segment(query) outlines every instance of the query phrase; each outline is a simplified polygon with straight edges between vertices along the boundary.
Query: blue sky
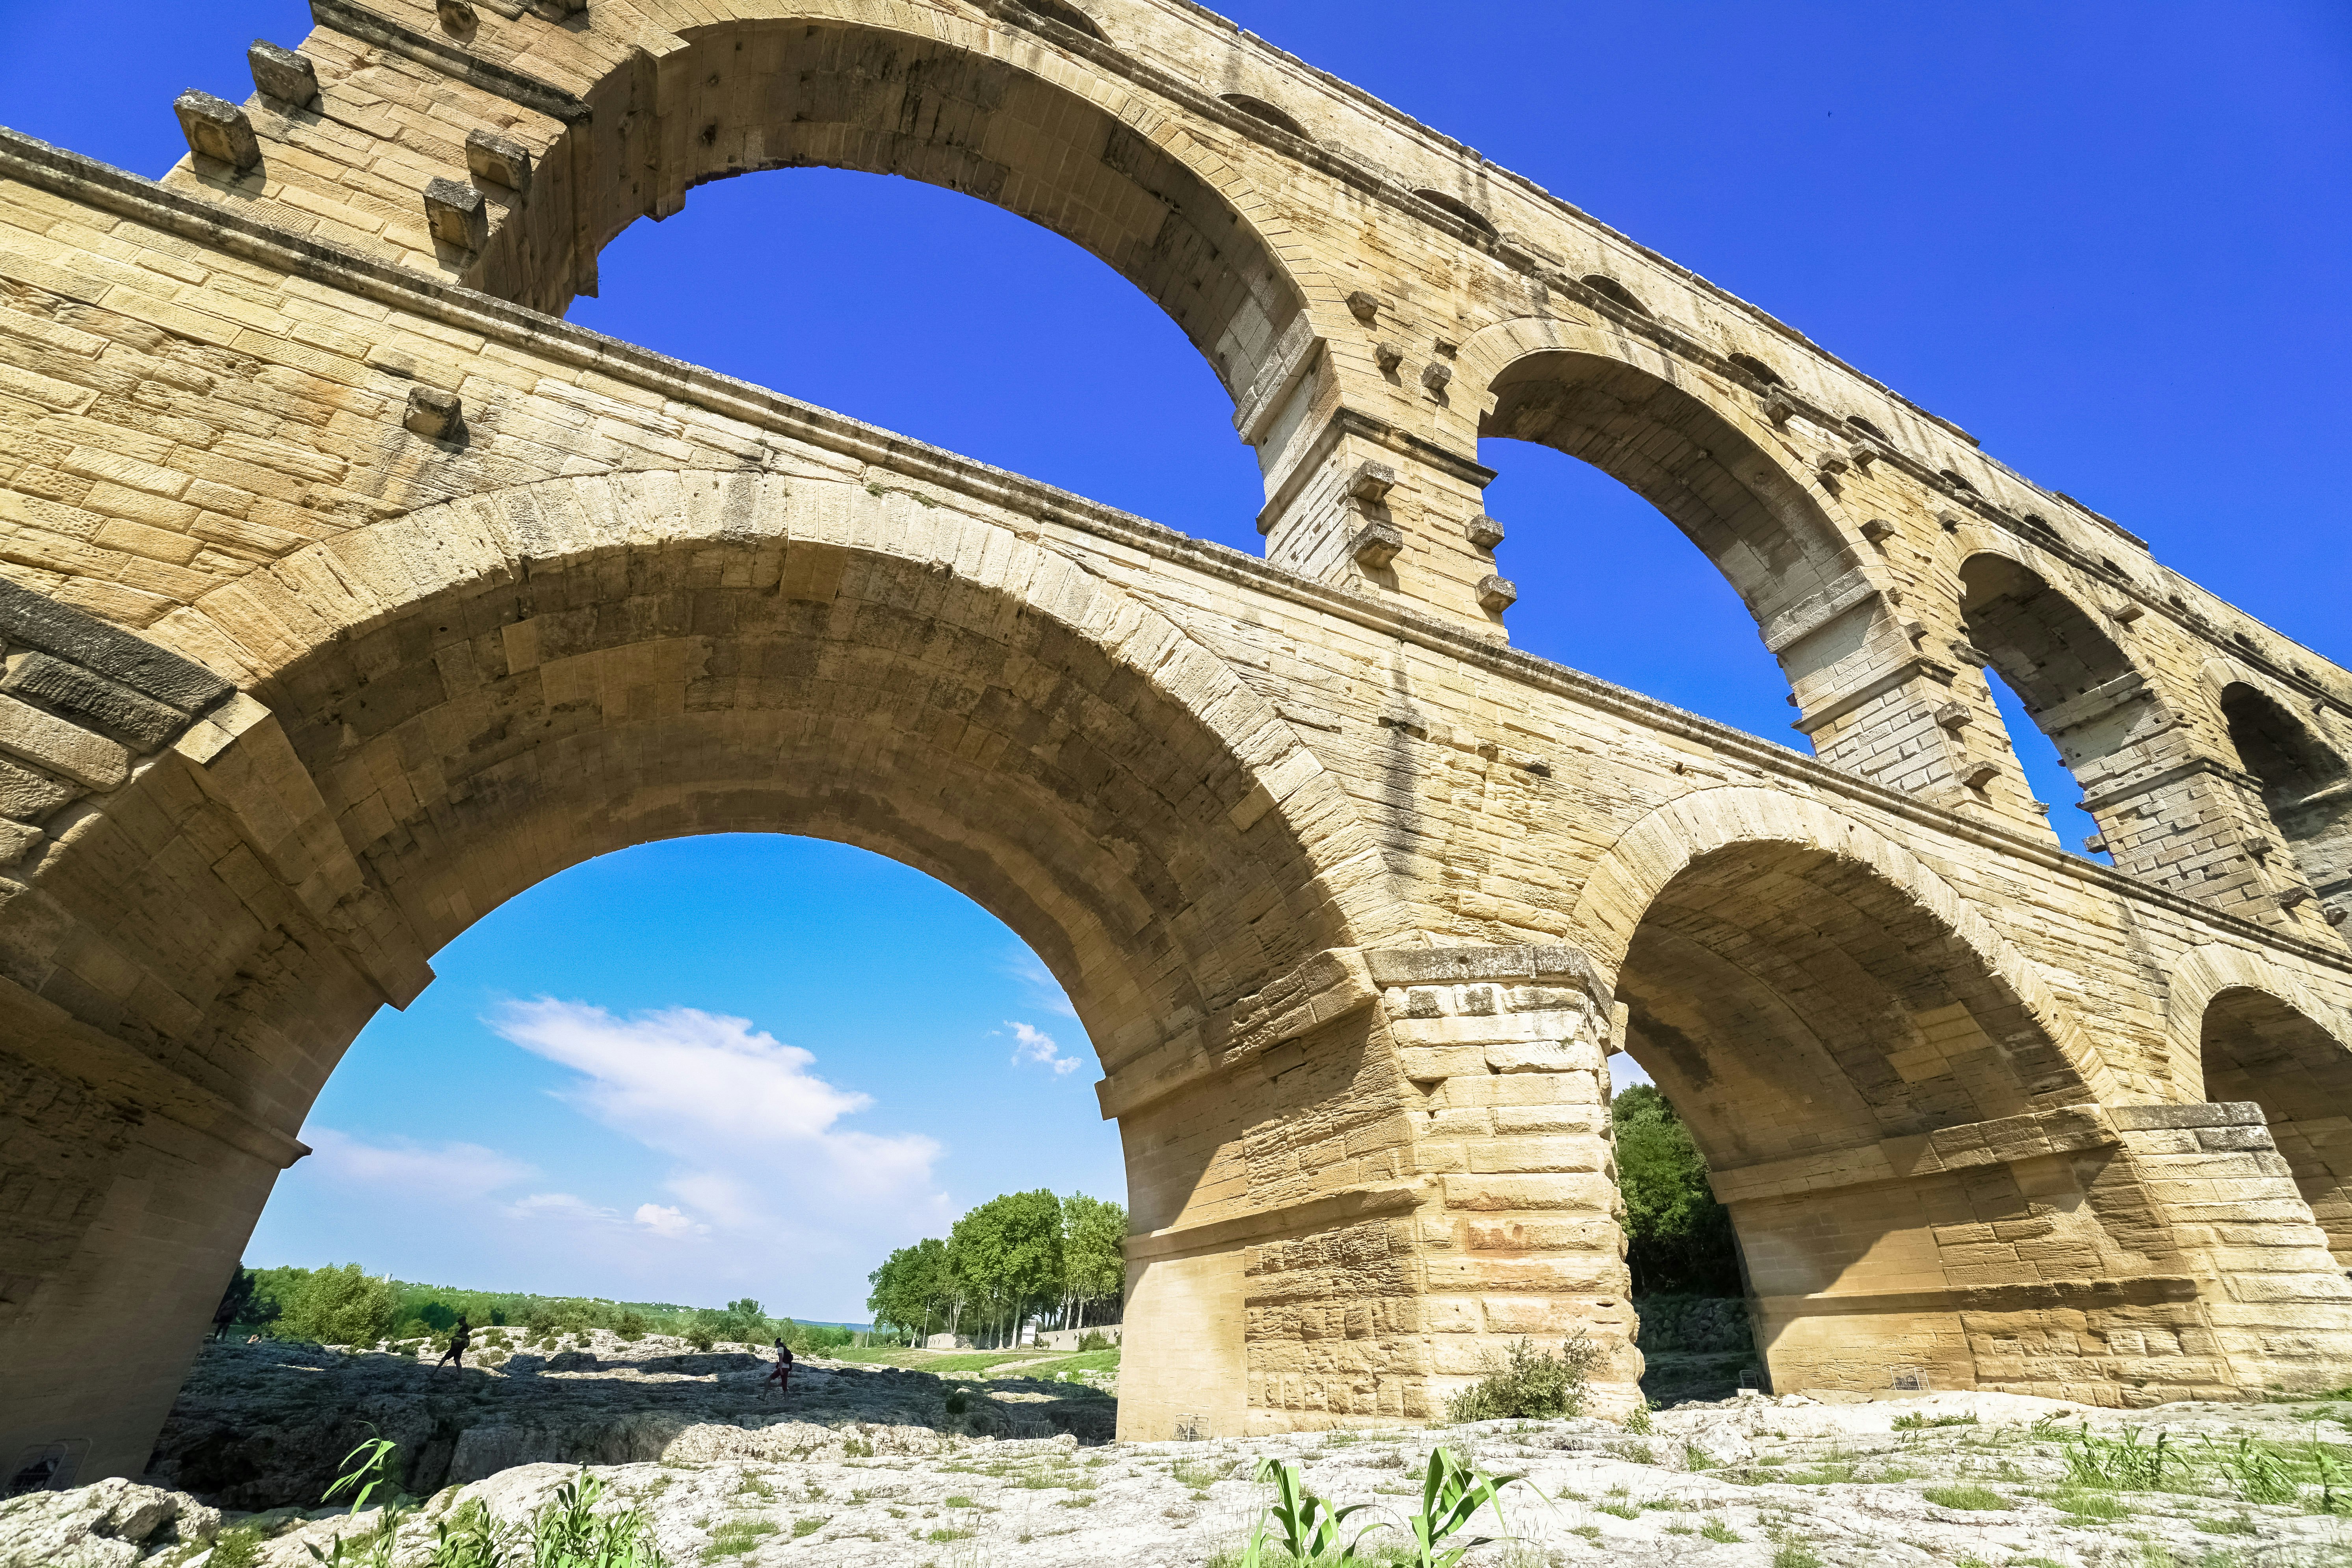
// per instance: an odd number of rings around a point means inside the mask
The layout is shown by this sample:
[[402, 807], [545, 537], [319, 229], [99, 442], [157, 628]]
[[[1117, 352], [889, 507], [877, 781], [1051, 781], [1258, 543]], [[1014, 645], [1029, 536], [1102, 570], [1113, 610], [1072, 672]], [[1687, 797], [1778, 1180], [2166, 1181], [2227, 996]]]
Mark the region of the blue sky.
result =
[[[2352, 9], [2330, 4], [1610, 5], [1288, 1], [1226, 5], [1240, 23], [1442, 129], [1766, 310], [1979, 437], [1990, 453], [2148, 537], [2160, 558], [2336, 659], [2352, 657], [2343, 605], [2352, 563], [2340, 471], [2352, 411], [2344, 269], [2352, 229]], [[320, 1153], [283, 1178], [252, 1247], [257, 1262], [343, 1259], [450, 1282], [714, 1300], [746, 1290], [804, 1317], [861, 1316], [864, 1273], [881, 1254], [997, 1191], [1044, 1184], [1120, 1194], [1117, 1137], [1093, 1112], [1094, 1066], [1058, 993], [1003, 926], [937, 883], [856, 851], [795, 840], [724, 838], [646, 847], [575, 869], [493, 913], [436, 960], [443, 980], [405, 1014], [379, 1016], [331, 1082], [309, 1125]], [[797, 170], [700, 187], [679, 216], [625, 232], [573, 319], [1254, 552], [1260, 488], [1211, 372], [1143, 296], [1075, 247], [976, 201], [897, 180]], [[1486, 442], [1518, 645], [1788, 744], [1786, 689], [1737, 599], [1671, 525], [1610, 479], [1548, 449]], [[249, 38], [298, 44], [309, 26], [299, 0], [110, 5], [100, 69], [87, 8], [4, 0], [0, 22], [0, 122], [152, 175], [181, 151], [169, 100], [188, 85], [241, 99]], [[2012, 712], [2012, 732], [2068, 843], [2088, 829], [2044, 742]]]

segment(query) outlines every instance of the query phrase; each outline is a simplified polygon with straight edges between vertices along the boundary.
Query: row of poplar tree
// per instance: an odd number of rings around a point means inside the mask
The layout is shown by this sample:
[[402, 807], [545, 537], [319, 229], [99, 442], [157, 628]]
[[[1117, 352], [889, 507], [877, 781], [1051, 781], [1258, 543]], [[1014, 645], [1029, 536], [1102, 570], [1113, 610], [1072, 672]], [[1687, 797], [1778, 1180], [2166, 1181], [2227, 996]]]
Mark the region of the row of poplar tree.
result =
[[1042, 1190], [1000, 1195], [963, 1215], [945, 1239], [928, 1238], [894, 1252], [871, 1276], [867, 1305], [876, 1325], [920, 1340], [933, 1333], [966, 1334], [983, 1343], [1008, 1344], [1033, 1321], [1044, 1328], [1076, 1328], [1118, 1321], [1124, 1290], [1127, 1215], [1123, 1205], [1075, 1194], [1066, 1198]]

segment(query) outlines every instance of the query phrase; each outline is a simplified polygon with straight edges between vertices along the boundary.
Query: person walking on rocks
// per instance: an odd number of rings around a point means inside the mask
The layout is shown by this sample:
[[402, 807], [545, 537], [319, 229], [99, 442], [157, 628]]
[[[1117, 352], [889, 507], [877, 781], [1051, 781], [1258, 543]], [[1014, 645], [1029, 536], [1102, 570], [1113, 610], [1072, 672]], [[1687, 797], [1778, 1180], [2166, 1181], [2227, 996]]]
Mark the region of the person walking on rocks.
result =
[[459, 1370], [464, 1370], [462, 1357], [470, 1342], [470, 1329], [467, 1317], [461, 1312], [452, 1332], [447, 1351], [436, 1367], [447, 1365], [452, 1360], [456, 1361]]
[[767, 1382], [774, 1382], [779, 1385], [780, 1397], [788, 1394], [788, 1378], [793, 1363], [793, 1352], [782, 1339], [778, 1338], [773, 1343], [778, 1357], [776, 1366], [768, 1376], [762, 1380], [762, 1393]]

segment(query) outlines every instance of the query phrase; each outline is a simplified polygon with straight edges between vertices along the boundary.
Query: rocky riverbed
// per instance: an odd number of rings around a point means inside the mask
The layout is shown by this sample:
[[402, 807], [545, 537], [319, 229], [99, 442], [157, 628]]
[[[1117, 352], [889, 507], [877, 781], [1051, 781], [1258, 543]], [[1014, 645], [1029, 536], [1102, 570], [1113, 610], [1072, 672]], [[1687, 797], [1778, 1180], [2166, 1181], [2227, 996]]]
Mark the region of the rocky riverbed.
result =
[[1937, 1394], [1872, 1401], [1751, 1396], [1653, 1412], [1643, 1432], [1591, 1420], [1109, 1446], [1110, 1397], [1052, 1377], [980, 1381], [917, 1371], [804, 1362], [787, 1405], [759, 1388], [762, 1367], [747, 1353], [595, 1346], [593, 1363], [499, 1368], [480, 1387], [388, 1358], [230, 1346], [207, 1353], [173, 1417], [151, 1487], [114, 1482], [0, 1503], [0, 1566], [61, 1563], [204, 1568], [222, 1528], [250, 1531], [266, 1568], [293, 1568], [379, 1532], [386, 1515], [243, 1509], [329, 1474], [354, 1419], [418, 1435], [409, 1484], [425, 1498], [393, 1526], [390, 1560], [404, 1568], [428, 1562], [436, 1527], [477, 1500], [497, 1518], [525, 1522], [586, 1462], [610, 1506], [642, 1509], [668, 1563], [885, 1568], [1198, 1568], [1229, 1560], [1270, 1496], [1255, 1474], [1264, 1458], [1297, 1460], [1318, 1494], [1376, 1508], [1351, 1525], [1411, 1510], [1431, 1447], [1442, 1442], [1488, 1470], [1527, 1478], [1506, 1491], [1509, 1541], [1477, 1549], [1475, 1568], [1599, 1563], [1985, 1568], [2273, 1568], [2352, 1563], [2352, 1404], [2185, 1405], [2122, 1413], [2007, 1394]]

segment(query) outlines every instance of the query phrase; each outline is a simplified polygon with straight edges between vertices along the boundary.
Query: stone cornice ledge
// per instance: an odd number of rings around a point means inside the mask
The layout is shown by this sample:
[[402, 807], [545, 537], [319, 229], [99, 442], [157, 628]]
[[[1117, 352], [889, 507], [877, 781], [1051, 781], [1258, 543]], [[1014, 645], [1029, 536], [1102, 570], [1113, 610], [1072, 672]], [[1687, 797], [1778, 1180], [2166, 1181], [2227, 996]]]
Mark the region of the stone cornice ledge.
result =
[[535, 310], [283, 229], [0, 126], [0, 174], [241, 258], [490, 337], [818, 445], [982, 500], [1110, 539], [1170, 562], [1242, 583], [1667, 733], [1693, 740], [1770, 773], [1839, 795], [1954, 838], [1992, 848], [2130, 900], [2168, 910], [2216, 931], [2352, 974], [2352, 953], [2268, 928], [2064, 853], [1999, 825], [1976, 821], [1591, 676], [1487, 641], [1472, 632], [1303, 578], [1251, 556], [815, 405], [597, 333]]

